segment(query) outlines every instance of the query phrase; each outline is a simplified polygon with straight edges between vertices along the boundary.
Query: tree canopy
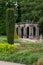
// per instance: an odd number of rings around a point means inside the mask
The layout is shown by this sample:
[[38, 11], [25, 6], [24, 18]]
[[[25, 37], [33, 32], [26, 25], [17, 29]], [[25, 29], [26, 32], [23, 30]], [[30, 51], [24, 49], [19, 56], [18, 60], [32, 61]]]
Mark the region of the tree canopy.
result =
[[[12, 2], [17, 1], [19, 2], [21, 9], [20, 13], [21, 11], [21, 19], [22, 21], [29, 20], [33, 21], [34, 22], [38, 22], [42, 24], [42, 25], [40, 25], [41, 27], [43, 24], [43, 18], [42, 20], [43, 16], [43, 0], [12, 0]], [[5, 27], [6, 29], [5, 24], [6, 14], [6, 10], [5, 3], [10, 0], [0, 0], [0, 34], [4, 34], [3, 33], [5, 34]], [[40, 28], [43, 30], [43, 27]], [[2, 5], [1, 6], [1, 4], [2, 4]], [[41, 23], [41, 21], [42, 21], [42, 22]]]

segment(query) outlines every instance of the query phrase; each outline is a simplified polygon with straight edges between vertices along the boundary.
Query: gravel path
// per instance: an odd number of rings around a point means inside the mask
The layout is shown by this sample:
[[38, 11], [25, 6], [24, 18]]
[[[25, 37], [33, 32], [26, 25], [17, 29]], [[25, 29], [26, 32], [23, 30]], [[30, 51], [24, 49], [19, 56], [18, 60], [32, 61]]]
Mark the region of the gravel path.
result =
[[23, 65], [25, 64], [14, 63], [8, 62], [0, 61], [0, 65]]

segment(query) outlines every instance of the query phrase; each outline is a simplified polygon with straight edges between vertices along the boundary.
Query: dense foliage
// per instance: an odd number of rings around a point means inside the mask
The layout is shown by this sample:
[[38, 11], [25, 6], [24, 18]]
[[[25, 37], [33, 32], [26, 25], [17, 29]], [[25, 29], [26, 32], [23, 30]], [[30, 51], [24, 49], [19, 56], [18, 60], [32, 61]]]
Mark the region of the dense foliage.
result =
[[6, 33], [6, 23], [5, 22], [6, 14], [5, 10], [6, 12], [5, 3], [6, 2], [0, 2], [0, 34], [4, 35], [3, 34], [5, 35]]
[[[41, 26], [40, 24], [40, 30], [41, 28], [43, 31], [43, 27], [42, 27], [43, 23], [43, 22], [40, 21], [43, 21], [42, 19], [43, 15], [43, 0], [18, 0], [21, 8], [21, 11], [20, 11], [22, 15], [21, 16], [20, 14], [21, 18], [22, 21], [26, 20], [30, 20], [36, 22], [40, 22], [41, 25], [42, 24]], [[5, 24], [4, 26], [5, 22], [5, 17], [6, 19], [5, 14], [5, 10], [6, 6], [5, 8], [5, 2], [9, 0], [1, 0], [0, 4], [1, 2], [2, 4], [0, 8], [0, 34], [5, 33]], [[11, 1], [15, 1], [17, 0], [13, 0]], [[19, 21], [19, 18], [18, 19]], [[2, 29], [3, 29], [3, 30], [2, 31]], [[41, 32], [42, 32], [42, 31], [41, 30]]]
[[0, 43], [0, 52], [3, 53], [8, 53], [13, 52], [17, 50], [17, 46], [15, 45], [11, 45], [7, 43], [2, 44], [4, 43]]
[[15, 24], [15, 20], [14, 16], [15, 18], [14, 13], [14, 8], [8, 8], [6, 12], [6, 27], [7, 37], [8, 43], [13, 44], [14, 42], [14, 33]]

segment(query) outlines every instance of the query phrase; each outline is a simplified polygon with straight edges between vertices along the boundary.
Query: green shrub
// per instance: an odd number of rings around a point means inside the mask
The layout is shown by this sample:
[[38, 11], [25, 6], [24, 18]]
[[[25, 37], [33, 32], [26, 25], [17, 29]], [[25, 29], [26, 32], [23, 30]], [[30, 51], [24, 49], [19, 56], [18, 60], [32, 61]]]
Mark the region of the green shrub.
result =
[[13, 45], [6, 43], [2, 44], [0, 44], [0, 52], [6, 53], [16, 51], [17, 47], [16, 45]]
[[12, 58], [13, 60], [13, 62], [18, 62], [24, 64], [31, 64], [37, 61], [38, 58], [35, 54], [33, 57], [33, 52], [32, 51], [24, 50], [22, 51], [20, 51], [14, 54], [10, 59]]
[[[37, 52], [35, 53], [33, 51], [30, 51], [30, 50], [22, 50], [23, 51], [13, 52], [13, 53], [6, 53], [6, 54], [5, 53], [0, 53], [0, 60], [10, 61], [10, 62], [18, 62], [18, 63], [22, 63], [23, 64], [29, 65], [30, 64], [30, 65], [34, 63], [36, 63], [36, 62], [39, 63], [38, 59], [40, 59], [43, 58], [43, 53]], [[38, 62], [37, 61], [38, 61]], [[42, 63], [42, 62], [41, 63]], [[43, 64], [42, 65], [43, 65]]]
[[34, 63], [38, 60], [38, 56], [34, 54], [31, 54], [29, 57], [29, 62], [27, 63], [31, 64]]

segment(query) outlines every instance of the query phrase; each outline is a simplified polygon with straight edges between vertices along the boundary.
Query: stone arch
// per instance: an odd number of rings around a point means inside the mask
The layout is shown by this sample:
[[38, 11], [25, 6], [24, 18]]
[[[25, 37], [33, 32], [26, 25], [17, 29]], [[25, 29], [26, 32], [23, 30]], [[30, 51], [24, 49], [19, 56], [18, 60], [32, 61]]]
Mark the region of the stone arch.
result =
[[29, 38], [29, 27], [27, 27], [27, 38]]
[[23, 27], [21, 27], [21, 38], [23, 38]]
[[36, 32], [36, 27], [34, 25], [33, 30], [33, 35], [35, 38]]
[[18, 27], [16, 28], [17, 34], [18, 36]]

